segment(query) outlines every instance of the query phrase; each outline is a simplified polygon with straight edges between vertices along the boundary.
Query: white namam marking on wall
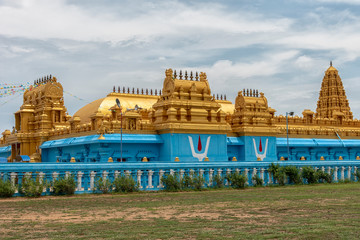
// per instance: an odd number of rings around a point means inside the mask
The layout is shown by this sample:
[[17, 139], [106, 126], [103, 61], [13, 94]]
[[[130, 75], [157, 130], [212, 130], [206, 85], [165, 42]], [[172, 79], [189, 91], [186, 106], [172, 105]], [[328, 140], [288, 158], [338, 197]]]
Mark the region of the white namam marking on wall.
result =
[[205, 150], [203, 153], [197, 153], [195, 152], [193, 140], [191, 136], [188, 136], [191, 150], [192, 154], [193, 157], [199, 159], [197, 160], [201, 161], [206, 157], [207, 157], [208, 150], [210, 142], [210, 140], [211, 136], [210, 135], [207, 139]]
[[[261, 159], [262, 162], [264, 158], [266, 158], [268, 143], [268, 139], [266, 139], [266, 143], [264, 153], [262, 154], [258, 153], [256, 145], [256, 142], [254, 138], [253, 137], [253, 141], [255, 153], [256, 157]], [[260, 144], [259, 142], [259, 150], [261, 153], [262, 147], [260, 147], [261, 142]]]

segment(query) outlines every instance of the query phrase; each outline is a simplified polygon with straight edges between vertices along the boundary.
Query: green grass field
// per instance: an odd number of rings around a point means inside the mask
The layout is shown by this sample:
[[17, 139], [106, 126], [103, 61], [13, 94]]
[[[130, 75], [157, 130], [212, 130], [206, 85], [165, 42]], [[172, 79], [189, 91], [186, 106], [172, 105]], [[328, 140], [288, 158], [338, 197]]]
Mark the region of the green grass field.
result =
[[0, 199], [0, 239], [157, 239], [277, 239], [281, 238], [310, 239], [358, 239], [360, 235], [360, 184], [356, 183], [349, 184], [330, 184], [277, 187], [249, 188], [242, 190], [235, 190], [231, 189], [196, 192], [189, 192], [169, 193], [165, 192], [151, 193], [139, 193], [123, 195], [80, 195], [69, 197], [44, 197], [37, 199], [20, 198]]

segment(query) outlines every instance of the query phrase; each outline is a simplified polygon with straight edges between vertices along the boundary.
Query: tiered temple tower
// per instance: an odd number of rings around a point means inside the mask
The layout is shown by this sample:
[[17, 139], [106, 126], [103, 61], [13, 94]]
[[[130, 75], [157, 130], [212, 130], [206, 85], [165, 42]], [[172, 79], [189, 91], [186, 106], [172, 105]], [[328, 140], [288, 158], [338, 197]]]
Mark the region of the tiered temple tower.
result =
[[231, 130], [230, 125], [225, 120], [226, 115], [224, 111], [221, 110], [221, 105], [217, 103], [211, 94], [210, 87], [205, 73], [196, 73], [194, 77], [192, 71], [189, 76], [186, 71], [184, 77], [181, 70], [178, 79], [175, 70], [174, 74], [171, 68], [165, 71], [166, 76], [164, 82], [162, 94], [158, 102], [153, 105], [155, 111], [152, 116], [155, 127], [160, 133], [173, 132], [182, 133], [186, 132], [201, 133], [207, 133], [224, 134]]
[[273, 126], [272, 120], [276, 111], [268, 106], [268, 102], [266, 98], [262, 92], [259, 93], [258, 90], [247, 89], [248, 90], [239, 91], [235, 101], [235, 111], [232, 117], [232, 130], [240, 135], [270, 135], [274, 136], [276, 132], [275, 126]]
[[12, 135], [9, 138], [9, 142], [12, 146], [12, 154], [11, 158], [13, 159], [18, 155], [28, 155], [36, 161], [40, 161], [40, 156], [39, 147], [43, 142], [48, 140], [50, 130], [68, 128], [71, 126], [68, 120], [72, 117], [67, 114], [67, 110], [64, 105], [62, 84], [58, 83], [56, 77], [47, 76], [35, 81], [34, 86], [31, 86], [30, 89], [25, 91], [23, 99], [23, 104], [15, 114], [15, 128]]
[[332, 62], [330, 62], [330, 67], [326, 70], [325, 75], [323, 79], [319, 96], [319, 99], [317, 103], [317, 107], [315, 117], [318, 118], [325, 118], [337, 120], [353, 120], [353, 115], [350, 109], [349, 105], [341, 79], [338, 73], [337, 69], [332, 66]]
[[226, 114], [221, 108], [221, 104], [217, 103], [211, 93], [210, 87], [205, 73], [187, 73], [183, 74], [181, 70], [179, 76], [171, 69], [167, 69], [165, 73], [166, 75], [163, 86], [162, 94], [157, 102], [153, 106], [152, 121], [155, 128], [165, 141], [160, 150], [160, 161], [168, 161], [169, 157], [177, 161], [221, 161], [227, 158], [226, 141], [226, 133], [231, 131], [230, 124], [225, 120]]

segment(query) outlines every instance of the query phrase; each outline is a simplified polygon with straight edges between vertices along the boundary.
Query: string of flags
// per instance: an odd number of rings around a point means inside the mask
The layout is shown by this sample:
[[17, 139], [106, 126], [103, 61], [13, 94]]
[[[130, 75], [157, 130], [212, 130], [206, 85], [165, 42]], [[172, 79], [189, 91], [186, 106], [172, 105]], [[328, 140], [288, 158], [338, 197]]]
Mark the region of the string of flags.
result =
[[26, 91], [27, 90], [31, 90], [29, 91], [33, 90], [31, 89], [46, 84], [41, 82], [33, 84], [32, 84], [29, 82], [23, 84], [5, 83], [0, 83], [0, 98], [3, 98], [9, 96], [14, 95], [17, 93], [22, 93]]
[[0, 98], [2, 98], [8, 96], [13, 95], [17, 93], [24, 92], [28, 89], [29, 89], [30, 85], [29, 83], [25, 84], [16, 85], [10, 84], [0, 84]]
[[[8, 97], [13, 95], [17, 95], [16, 97], [9, 99], [5, 99], [1, 101], [0, 106], [1, 106], [22, 95], [22, 93], [23, 93], [28, 90], [31, 91], [36, 88], [42, 85], [44, 85], [48, 82], [42, 81], [36, 81], [33, 83], [28, 82], [24, 83], [0, 83], [0, 99]], [[93, 103], [89, 101], [79, 97], [69, 92], [63, 90], [63, 92], [81, 101], [83, 101], [89, 104], [93, 104]], [[54, 86], [58, 87], [55, 83]], [[53, 81], [49, 83], [53, 84]]]

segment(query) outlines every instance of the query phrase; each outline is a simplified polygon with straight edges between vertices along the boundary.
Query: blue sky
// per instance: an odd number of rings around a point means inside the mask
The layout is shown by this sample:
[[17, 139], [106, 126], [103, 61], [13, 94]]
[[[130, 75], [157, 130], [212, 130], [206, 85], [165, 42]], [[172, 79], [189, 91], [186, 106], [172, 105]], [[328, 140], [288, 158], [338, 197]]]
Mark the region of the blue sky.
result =
[[[355, 118], [360, 118], [360, 78], [358, 69], [360, 65], [360, 0], [292, 0], [197, 1], [101, 1], [89, 0], [85, 1], [47, 0], [0, 0], [0, 83], [32, 82], [37, 78], [50, 74], [56, 76], [66, 91], [85, 100], [80, 100], [66, 93], [64, 97], [70, 116], [89, 102], [105, 96], [116, 86], [152, 88], [162, 89], [165, 68], [201, 71], [206, 71], [213, 93], [226, 94], [233, 102], [238, 91], [244, 88], [254, 88], [265, 93], [270, 106], [276, 110], [279, 115], [291, 110], [300, 116], [304, 109], [316, 110], [316, 104], [324, 71], [328, 68], [330, 59], [339, 71]], [[11, 128], [14, 124], [13, 113], [18, 110], [22, 102], [22, 95], [0, 98], [0, 129]]]

